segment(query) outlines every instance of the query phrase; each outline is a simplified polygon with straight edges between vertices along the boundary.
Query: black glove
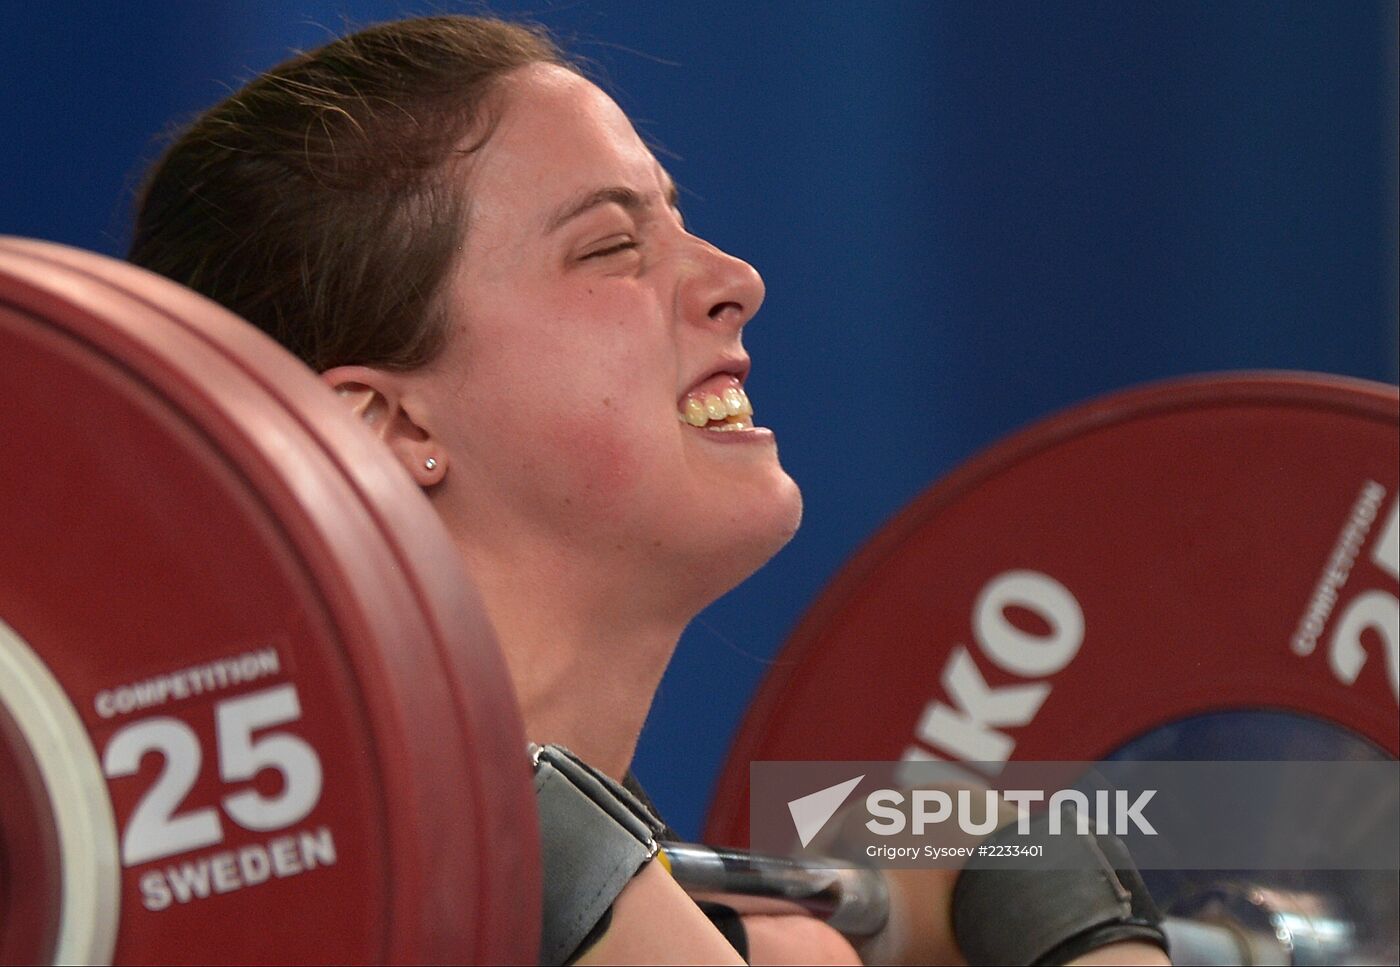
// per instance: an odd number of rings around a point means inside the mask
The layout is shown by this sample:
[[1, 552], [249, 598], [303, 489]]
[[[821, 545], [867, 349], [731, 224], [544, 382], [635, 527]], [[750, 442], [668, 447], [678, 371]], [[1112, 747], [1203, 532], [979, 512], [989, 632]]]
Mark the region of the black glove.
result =
[[1048, 815], [1031, 821], [1029, 834], [1018, 835], [1014, 823], [989, 836], [986, 845], [1042, 846], [1043, 855], [1033, 860], [1017, 858], [1018, 866], [980, 866], [964, 869], [955, 884], [952, 905], [955, 938], [969, 964], [1060, 965], [1099, 947], [1124, 941], [1143, 941], [1168, 950], [1161, 916], [1123, 843], [1114, 836], [1076, 833], [1074, 816], [1063, 814], [1059, 834], [1050, 836]]

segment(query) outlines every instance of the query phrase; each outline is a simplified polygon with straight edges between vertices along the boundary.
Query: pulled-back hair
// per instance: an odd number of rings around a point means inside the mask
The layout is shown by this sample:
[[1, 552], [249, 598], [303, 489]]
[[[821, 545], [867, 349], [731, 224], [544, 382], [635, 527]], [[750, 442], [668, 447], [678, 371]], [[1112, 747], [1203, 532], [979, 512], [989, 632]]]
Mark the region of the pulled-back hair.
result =
[[468, 207], [457, 160], [482, 146], [496, 123], [488, 97], [506, 72], [533, 63], [565, 63], [559, 49], [541, 30], [496, 20], [461, 16], [435, 16], [382, 24], [347, 36], [280, 64], [202, 115], [168, 148], [151, 173], [140, 195], [130, 260], [203, 293], [263, 329], [318, 371], [346, 363], [409, 369], [433, 359], [446, 337], [445, 317], [436, 297], [464, 233]]

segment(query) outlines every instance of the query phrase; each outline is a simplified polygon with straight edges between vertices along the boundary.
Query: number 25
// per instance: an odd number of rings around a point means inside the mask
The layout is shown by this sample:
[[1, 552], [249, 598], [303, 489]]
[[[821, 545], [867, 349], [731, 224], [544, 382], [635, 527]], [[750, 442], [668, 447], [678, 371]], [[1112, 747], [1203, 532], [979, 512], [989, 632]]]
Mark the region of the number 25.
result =
[[[264, 831], [283, 828], [304, 819], [318, 803], [322, 787], [322, 768], [316, 752], [304, 739], [282, 731], [253, 738], [254, 731], [295, 721], [302, 716], [295, 686], [287, 684], [220, 702], [216, 707], [216, 729], [220, 775], [224, 783], [251, 780], [263, 768], [275, 768], [282, 774], [283, 786], [277, 796], [265, 797], [252, 788], [230, 793], [222, 799], [223, 809], [235, 823], [249, 830]], [[181, 719], [162, 715], [131, 723], [114, 734], [104, 751], [103, 770], [110, 779], [136, 774], [146, 752], [159, 751], [166, 761], [162, 773], [134, 808], [121, 840], [122, 864], [130, 866], [218, 843], [223, 839], [222, 823], [216, 807], [208, 806], [177, 815], [176, 811], [197, 780], [203, 755], [195, 731]]]

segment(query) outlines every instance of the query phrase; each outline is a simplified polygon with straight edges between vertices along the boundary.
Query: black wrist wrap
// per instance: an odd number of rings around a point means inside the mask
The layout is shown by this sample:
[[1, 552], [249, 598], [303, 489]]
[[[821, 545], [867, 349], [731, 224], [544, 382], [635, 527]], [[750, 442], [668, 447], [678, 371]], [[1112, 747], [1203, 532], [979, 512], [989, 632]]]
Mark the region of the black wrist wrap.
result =
[[1127, 940], [1143, 941], [1168, 950], [1161, 917], [1125, 847], [1115, 836], [1077, 833], [1072, 813], [1062, 816], [1062, 832], [1051, 836], [1046, 815], [1031, 821], [1029, 834], [1018, 835], [1015, 823], [996, 832], [985, 843], [991, 845], [1043, 846], [1043, 856], [1033, 859], [1020, 858], [1001, 860], [1008, 866], [973, 866], [962, 871], [955, 885], [952, 904], [955, 937], [970, 965], [1059, 965], [1100, 947]]
[[540, 963], [557, 966], [578, 955], [587, 939], [596, 939], [603, 931], [594, 929], [635, 874], [657, 854], [656, 836], [666, 827], [630, 792], [559, 745], [531, 746], [535, 771], [534, 786], [540, 823], [544, 905]]

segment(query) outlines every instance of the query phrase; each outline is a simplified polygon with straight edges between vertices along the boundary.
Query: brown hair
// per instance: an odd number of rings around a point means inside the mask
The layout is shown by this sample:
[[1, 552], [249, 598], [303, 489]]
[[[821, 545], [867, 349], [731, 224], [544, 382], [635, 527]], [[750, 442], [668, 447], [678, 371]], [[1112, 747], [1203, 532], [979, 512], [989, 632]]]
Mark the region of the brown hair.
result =
[[[353, 363], [408, 369], [432, 360], [446, 337], [445, 318], [435, 296], [465, 231], [467, 205], [453, 161], [484, 145], [494, 125], [486, 99], [504, 73], [534, 62], [564, 64], [562, 53], [542, 30], [497, 20], [462, 16], [435, 16], [377, 25], [280, 64], [198, 118], [163, 154], [141, 192], [129, 259], [201, 292], [263, 329], [317, 370]], [[464, 137], [481, 132], [463, 149]]]

